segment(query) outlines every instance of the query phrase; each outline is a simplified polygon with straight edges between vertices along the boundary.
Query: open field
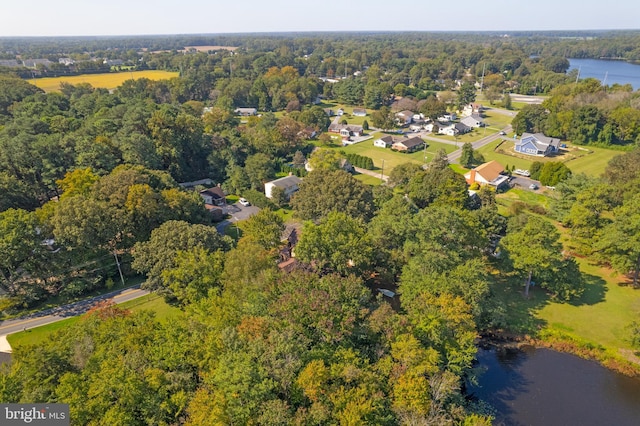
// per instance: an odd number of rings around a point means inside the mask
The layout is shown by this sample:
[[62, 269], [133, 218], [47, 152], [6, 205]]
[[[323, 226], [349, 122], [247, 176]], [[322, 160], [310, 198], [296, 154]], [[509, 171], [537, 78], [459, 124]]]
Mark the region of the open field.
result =
[[144, 71], [140, 71], [113, 73], [91, 74], [85, 74], [74, 76], [69, 76], [50, 78], [31, 79], [29, 83], [33, 84], [47, 92], [54, 92], [60, 90], [60, 84], [64, 82], [74, 85], [82, 83], [88, 83], [97, 88], [113, 89], [120, 86], [125, 80], [145, 78], [152, 80], [163, 80], [178, 77], [178, 73], [158, 70], [148, 70]]
[[505, 139], [504, 141], [501, 139], [484, 146], [478, 150], [484, 157], [486, 161], [495, 160], [504, 166], [513, 165], [517, 168], [528, 169], [534, 161], [546, 162], [551, 161], [560, 161], [565, 163], [571, 169], [573, 173], [584, 173], [591, 176], [600, 176], [604, 171], [608, 162], [614, 157], [624, 152], [595, 147], [578, 147], [569, 145], [563, 154], [550, 157], [529, 157], [516, 153], [513, 149], [514, 141]]
[[[51, 333], [77, 323], [82, 317], [78, 316], [66, 319], [50, 324], [9, 335], [7, 338], [13, 348], [26, 345], [39, 343], [48, 337]], [[164, 322], [170, 318], [175, 317], [182, 313], [179, 309], [165, 303], [162, 297], [154, 294], [150, 294], [118, 305], [121, 308], [136, 311], [149, 310], [154, 312], [157, 320]]]

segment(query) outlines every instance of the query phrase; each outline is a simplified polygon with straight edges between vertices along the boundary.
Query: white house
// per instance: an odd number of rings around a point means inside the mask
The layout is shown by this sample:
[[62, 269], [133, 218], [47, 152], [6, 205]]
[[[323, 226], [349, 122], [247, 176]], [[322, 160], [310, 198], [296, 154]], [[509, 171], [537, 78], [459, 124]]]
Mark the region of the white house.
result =
[[281, 178], [265, 183], [265, 194], [268, 199], [273, 197], [272, 191], [275, 186], [282, 189], [287, 199], [294, 193], [299, 190], [299, 185], [302, 181], [302, 179], [296, 176], [291, 175]]
[[236, 115], [245, 116], [254, 116], [258, 113], [256, 108], [251, 108], [239, 107], [241, 108], [236, 108], [234, 111]]
[[367, 115], [366, 109], [360, 108], [354, 108], [353, 111], [353, 115], [363, 117]]
[[404, 111], [398, 112], [396, 115], [396, 120], [402, 125], [408, 125], [412, 123], [414, 114], [412, 111], [406, 110]]
[[475, 128], [484, 127], [485, 124], [481, 117], [477, 114], [473, 114], [471, 115], [466, 117], [459, 121], [469, 127]]
[[388, 135], [381, 138], [374, 140], [373, 145], [380, 148], [387, 148], [391, 147], [394, 142], [394, 140], [393, 136], [389, 135]]
[[438, 116], [438, 121], [445, 122], [451, 122], [456, 120], [458, 118], [457, 117], [456, 113], [446, 113], [439, 117]]

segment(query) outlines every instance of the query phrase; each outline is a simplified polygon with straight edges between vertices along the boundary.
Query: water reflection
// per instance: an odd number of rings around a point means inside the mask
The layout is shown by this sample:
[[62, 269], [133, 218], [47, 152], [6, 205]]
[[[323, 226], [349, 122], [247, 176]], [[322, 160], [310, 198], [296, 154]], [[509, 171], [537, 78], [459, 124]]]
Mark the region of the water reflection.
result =
[[494, 406], [496, 417], [495, 425], [640, 425], [640, 380], [629, 378], [605, 369], [596, 363], [549, 350], [529, 347], [522, 350], [480, 350], [478, 356], [479, 366], [484, 372], [479, 379], [479, 386], [470, 388], [470, 393]]

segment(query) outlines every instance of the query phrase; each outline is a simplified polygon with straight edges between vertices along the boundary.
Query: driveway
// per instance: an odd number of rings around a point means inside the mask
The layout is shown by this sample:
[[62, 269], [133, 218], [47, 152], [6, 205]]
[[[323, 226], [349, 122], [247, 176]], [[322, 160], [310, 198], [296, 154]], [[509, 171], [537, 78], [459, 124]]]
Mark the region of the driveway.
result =
[[239, 203], [229, 205], [224, 208], [224, 213], [230, 217], [215, 225], [219, 233], [224, 235], [224, 231], [226, 227], [233, 223], [247, 219], [253, 215], [257, 214], [261, 209], [253, 205], [249, 206], [243, 206]]
[[[526, 177], [515, 175], [513, 175], [510, 183], [516, 187], [530, 191], [535, 192], [541, 192], [545, 187], [541, 185], [539, 181]], [[536, 190], [532, 190], [529, 188], [531, 184], [536, 184], [539, 188]]]

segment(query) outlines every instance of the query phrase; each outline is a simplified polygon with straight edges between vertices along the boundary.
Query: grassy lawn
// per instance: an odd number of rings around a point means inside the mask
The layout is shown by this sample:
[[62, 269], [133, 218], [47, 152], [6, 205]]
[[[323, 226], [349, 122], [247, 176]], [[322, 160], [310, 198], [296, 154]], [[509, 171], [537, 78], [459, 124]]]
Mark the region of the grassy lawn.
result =
[[383, 184], [383, 180], [370, 175], [362, 174], [358, 173], [354, 175], [354, 178], [364, 183], [369, 185], [376, 186]]
[[513, 188], [503, 193], [495, 195], [498, 204], [508, 207], [514, 202], [518, 201], [533, 205], [539, 205], [547, 209], [549, 206], [550, 198], [541, 193], [523, 189]]
[[[81, 316], [76, 316], [57, 322], [10, 335], [7, 338], [13, 348], [21, 346], [40, 343], [52, 333], [56, 331], [72, 325], [80, 321]], [[170, 318], [178, 316], [183, 312], [178, 309], [165, 303], [162, 297], [154, 294], [150, 294], [118, 305], [119, 307], [133, 311], [152, 310], [155, 314], [158, 321], [165, 322]]]
[[30, 83], [42, 89], [46, 92], [55, 92], [60, 90], [60, 84], [64, 82], [75, 85], [82, 83], [88, 83], [97, 88], [113, 89], [121, 85], [125, 80], [134, 79], [147, 78], [151, 80], [163, 80], [178, 77], [179, 72], [171, 72], [159, 70], [148, 70], [144, 71], [136, 71], [113, 73], [91, 74], [85, 74], [74, 76], [67, 76], [51, 78], [42, 78], [29, 80]]
[[593, 264], [584, 259], [577, 259], [580, 264], [580, 268], [589, 283], [585, 292], [580, 299], [567, 303], [550, 303], [541, 308], [537, 314], [538, 318], [546, 322], [547, 327], [561, 331], [595, 343], [615, 349], [622, 348], [629, 349], [630, 345], [627, 339], [628, 333], [625, 328], [633, 321], [638, 319], [640, 315], [640, 291], [629, 286], [617, 275], [613, 275], [611, 271]]
[[[338, 146], [333, 148], [341, 150], [347, 153], [353, 153], [369, 157], [373, 160], [376, 170], [382, 170], [384, 161], [384, 174], [388, 174], [393, 168], [400, 164], [408, 162], [412, 162], [420, 165], [424, 164], [425, 150], [421, 150], [410, 154], [406, 153], [395, 152], [389, 149], [375, 147], [372, 142], [382, 135], [379, 133], [374, 133], [372, 139], [367, 140], [360, 143], [344, 146], [346, 147]], [[438, 149], [443, 149], [448, 153], [455, 151], [457, 147], [449, 144], [431, 141], [426, 141], [427, 145], [426, 152], [427, 162], [432, 161]]]
[[562, 150], [562, 154], [550, 157], [536, 157], [526, 158], [526, 156], [516, 153], [513, 149], [514, 145], [514, 141], [505, 139], [504, 143], [501, 139], [484, 146], [478, 150], [484, 157], [486, 161], [495, 160], [504, 166], [509, 165], [513, 165], [517, 168], [528, 169], [534, 161], [546, 162], [549, 161], [560, 161], [565, 163], [571, 169], [573, 173], [584, 173], [591, 176], [600, 176], [604, 171], [608, 162], [614, 157], [624, 152], [595, 147], [584, 148], [571, 145]]

